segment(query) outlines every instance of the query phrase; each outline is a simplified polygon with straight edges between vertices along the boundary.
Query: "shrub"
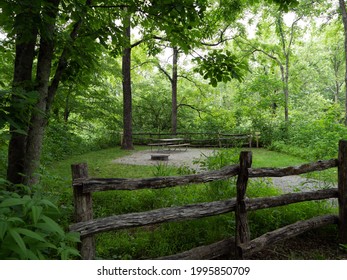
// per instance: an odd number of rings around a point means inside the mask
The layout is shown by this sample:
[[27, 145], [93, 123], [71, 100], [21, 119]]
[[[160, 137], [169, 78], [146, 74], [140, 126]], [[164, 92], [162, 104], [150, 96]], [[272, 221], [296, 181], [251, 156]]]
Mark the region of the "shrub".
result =
[[16, 193], [5, 191], [0, 191], [0, 259], [19, 259], [23, 260], [34, 259], [68, 259], [79, 255], [78, 251], [74, 248], [75, 243], [80, 241], [77, 233], [65, 233], [61, 226], [55, 221], [59, 216], [58, 208], [51, 202], [43, 197], [38, 190], [33, 193], [26, 191], [22, 196]]

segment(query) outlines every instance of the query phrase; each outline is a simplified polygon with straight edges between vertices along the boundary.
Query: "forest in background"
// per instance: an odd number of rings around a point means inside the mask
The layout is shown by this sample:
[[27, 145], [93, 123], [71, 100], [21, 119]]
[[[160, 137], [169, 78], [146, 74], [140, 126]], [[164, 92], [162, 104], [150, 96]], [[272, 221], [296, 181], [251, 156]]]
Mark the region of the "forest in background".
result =
[[[165, 0], [162, 5], [133, 6], [135, 2], [126, 7], [113, 1], [106, 3], [75, 1], [36, 1], [37, 7], [47, 5], [47, 15], [56, 21], [50, 28], [36, 29], [36, 36], [32, 43], [30, 73], [21, 73], [20, 68], [15, 62], [20, 56], [20, 49], [16, 40], [21, 32], [26, 33], [26, 28], [35, 28], [35, 21], [31, 27], [25, 21], [27, 15], [18, 12], [22, 7], [13, 8], [14, 3], [5, 1], [2, 7], [1, 74], [1, 142], [3, 147], [9, 143], [9, 161], [6, 147], [2, 149], [1, 159], [5, 166], [9, 163], [7, 179], [16, 183], [22, 182], [23, 178], [9, 173], [32, 175], [39, 166], [41, 147], [45, 150], [42, 157], [47, 160], [86, 149], [93, 149], [118, 144], [120, 132], [124, 133], [123, 149], [133, 149], [131, 132], [197, 132], [220, 131], [232, 133], [249, 133], [260, 132], [263, 145], [288, 151], [288, 145], [293, 153], [303, 153], [298, 148], [306, 148], [312, 158], [331, 156], [336, 151], [337, 141], [345, 136], [346, 109], [344, 27], [339, 4], [335, 1], [278, 1], [282, 5], [253, 1], [184, 1], [176, 6]], [[156, 26], [154, 14], [169, 7], [170, 11]], [[39, 58], [41, 48], [43, 53], [50, 53], [50, 58]], [[23, 161], [23, 167], [13, 166], [15, 161]], [[179, 11], [183, 18], [175, 18]], [[51, 52], [44, 50], [49, 45]], [[39, 69], [46, 62], [46, 68]], [[24, 18], [16, 17], [16, 12]]]
[[[123, 149], [133, 149], [132, 132], [198, 132], [221, 131], [231, 133], [261, 133], [261, 144], [267, 148], [292, 154], [312, 160], [336, 157], [338, 141], [347, 137], [346, 120], [346, 41], [347, 18], [344, 1], [249, 0], [236, 0], [126, 1], [54, 0], [15, 1], [6, 0], [1, 2], [0, 29], [1, 33], [0, 50], [0, 179], [7, 196], [9, 191], [20, 196], [28, 191], [24, 186], [37, 186], [46, 165], [72, 155], [119, 145], [120, 133], [124, 134]], [[34, 220], [39, 218], [40, 205], [34, 212]], [[64, 235], [55, 224], [56, 234]], [[1, 230], [0, 237], [4, 238], [6, 230]], [[54, 223], [46, 217], [44, 223]], [[12, 232], [12, 238], [21, 244]]]

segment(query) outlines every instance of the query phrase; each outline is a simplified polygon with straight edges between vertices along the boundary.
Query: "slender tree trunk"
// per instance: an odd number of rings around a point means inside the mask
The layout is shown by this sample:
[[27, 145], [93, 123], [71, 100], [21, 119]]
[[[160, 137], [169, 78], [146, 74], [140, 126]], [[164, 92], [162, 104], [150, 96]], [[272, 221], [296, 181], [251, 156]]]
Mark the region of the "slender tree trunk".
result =
[[[26, 93], [32, 91], [33, 87], [32, 82], [32, 75], [33, 63], [35, 55], [35, 47], [38, 31], [34, 20], [37, 19], [38, 15], [33, 13], [34, 10], [29, 3], [27, 8], [21, 13], [16, 16], [15, 22], [16, 42], [14, 73], [13, 84], [13, 91], [11, 101], [10, 116], [15, 125], [11, 124], [10, 129], [10, 138], [8, 150], [8, 159], [7, 180], [15, 184], [19, 184], [23, 183], [24, 165], [24, 161], [26, 149], [26, 135], [28, 128], [28, 118], [30, 111], [27, 104]], [[23, 26], [23, 22], [28, 23]]]
[[72, 90], [70, 86], [69, 89], [69, 90], [66, 97], [65, 102], [64, 114], [63, 119], [64, 117], [64, 122], [67, 123], [69, 118], [70, 112], [69, 106], [70, 94], [71, 90]]
[[288, 125], [289, 119], [289, 54], [287, 53], [285, 54], [286, 58], [285, 72], [284, 81], [284, 86], [285, 104], [285, 123], [287, 123]]
[[336, 80], [335, 83], [336, 89], [334, 93], [334, 103], [337, 104], [338, 104], [339, 100], [340, 85], [338, 80]]
[[171, 118], [172, 126], [172, 134], [175, 135], [177, 134], [177, 107], [178, 109], [177, 102], [177, 94], [178, 74], [177, 68], [178, 60], [178, 48], [173, 46], [172, 74], [171, 84], [172, 88], [172, 114]]
[[292, 25], [291, 36], [290, 42], [287, 44], [285, 37], [285, 35], [283, 29], [283, 25], [282, 14], [277, 15], [277, 25], [279, 30], [280, 40], [281, 38], [282, 51], [285, 58], [285, 67], [281, 66], [281, 70], [283, 86], [283, 90], [285, 102], [285, 123], [288, 124], [289, 120], [289, 111], [288, 107], [289, 99], [289, 61], [290, 49], [293, 36], [293, 26], [295, 25]]
[[38, 177], [36, 173], [37, 169], [39, 168], [44, 132], [47, 123], [46, 112], [49, 83], [54, 47], [54, 41], [53, 41], [56, 17], [60, 0], [48, 0], [47, 3], [49, 5], [45, 7], [43, 13], [43, 17], [50, 20], [41, 29], [41, 33], [40, 46], [37, 64], [36, 82], [36, 86], [35, 88], [38, 93], [38, 101], [31, 115], [30, 124], [28, 132], [24, 165], [24, 174], [26, 175], [24, 183], [28, 185], [32, 185], [38, 182]]
[[345, 49], [345, 89], [346, 102], [345, 100], [345, 126], [347, 126], [347, 14], [345, 2], [344, 0], [339, 0], [340, 10], [341, 8], [342, 17], [344, 28], [344, 35], [345, 39], [344, 43]]
[[131, 46], [130, 41], [131, 33], [130, 20], [130, 16], [126, 16], [124, 20], [124, 34], [127, 41], [127, 47], [123, 49], [122, 66], [122, 74], [123, 78], [122, 82], [123, 90], [123, 138], [122, 149], [130, 150], [135, 148], [133, 147], [132, 134], [132, 101], [131, 78]]

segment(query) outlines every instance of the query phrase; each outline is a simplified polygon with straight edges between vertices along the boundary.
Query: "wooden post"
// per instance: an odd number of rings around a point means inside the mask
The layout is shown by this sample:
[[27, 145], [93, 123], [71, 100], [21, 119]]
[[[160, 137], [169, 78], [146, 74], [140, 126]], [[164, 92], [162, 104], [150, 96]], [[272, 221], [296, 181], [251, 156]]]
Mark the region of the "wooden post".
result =
[[221, 135], [219, 130], [217, 135], [218, 139], [218, 142], [219, 148], [222, 148]]
[[123, 134], [125, 133], [121, 132], [119, 133], [120, 135], [120, 146], [122, 146], [123, 142]]
[[[83, 193], [83, 185], [81, 186], [73, 186], [74, 201], [75, 215], [75, 222], [82, 222], [94, 219], [93, 218], [92, 198], [91, 193]], [[91, 260], [95, 259], [95, 241], [93, 236], [81, 237], [81, 245], [80, 243], [79, 248], [81, 255], [82, 259]], [[81, 163], [79, 164], [75, 164], [71, 165], [72, 175], [73, 180], [85, 178], [88, 178], [88, 167], [86, 163]]]
[[338, 191], [339, 195], [338, 199], [339, 207], [339, 242], [343, 244], [347, 244], [347, 140], [340, 140], [339, 143], [338, 166]]
[[250, 232], [247, 217], [247, 213], [245, 199], [247, 185], [248, 179], [248, 168], [250, 168], [252, 163], [252, 153], [248, 151], [245, 151], [240, 153], [240, 172], [237, 179], [237, 197], [235, 213], [236, 223], [236, 236], [235, 240], [236, 244], [236, 254], [238, 259], [243, 259], [242, 249], [241, 249], [240, 245], [244, 243], [248, 243], [250, 240]]
[[260, 132], [255, 132], [256, 142], [256, 147], [259, 148], [259, 142]]

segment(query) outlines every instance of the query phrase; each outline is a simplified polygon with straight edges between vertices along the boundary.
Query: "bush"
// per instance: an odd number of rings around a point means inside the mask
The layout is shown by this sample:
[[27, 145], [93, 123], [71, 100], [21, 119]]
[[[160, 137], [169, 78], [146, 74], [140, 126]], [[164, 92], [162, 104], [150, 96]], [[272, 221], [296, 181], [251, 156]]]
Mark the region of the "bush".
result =
[[55, 221], [59, 216], [58, 208], [51, 202], [43, 197], [38, 190], [33, 193], [25, 190], [23, 195], [3, 190], [0, 193], [0, 259], [19, 259], [23, 260], [34, 259], [67, 259], [76, 257], [80, 254], [75, 248], [75, 244], [80, 241], [78, 233], [65, 233], [61, 226]]

